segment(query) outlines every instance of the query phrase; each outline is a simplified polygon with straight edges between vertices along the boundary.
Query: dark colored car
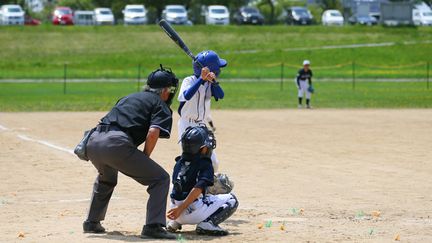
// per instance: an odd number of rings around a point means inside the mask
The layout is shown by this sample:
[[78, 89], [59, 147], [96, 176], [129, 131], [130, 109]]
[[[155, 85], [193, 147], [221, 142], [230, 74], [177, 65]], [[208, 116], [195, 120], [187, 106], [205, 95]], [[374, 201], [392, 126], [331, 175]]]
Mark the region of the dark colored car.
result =
[[378, 22], [378, 20], [374, 17], [367, 15], [352, 15], [348, 20], [349, 23], [355, 25], [355, 24], [366, 25], [376, 25]]
[[36, 26], [41, 24], [41, 21], [37, 19], [35, 19], [30, 16], [26, 15], [25, 17], [24, 24], [27, 25]]
[[235, 12], [233, 16], [234, 22], [240, 25], [241, 24], [264, 25], [264, 18], [263, 16], [257, 8], [251, 7], [241, 7], [240, 9]]
[[309, 25], [313, 23], [313, 17], [308, 9], [307, 9], [303, 7], [290, 7], [292, 8], [287, 8], [285, 11], [286, 16], [285, 17], [285, 21], [287, 24], [294, 25]]
[[55, 25], [73, 25], [73, 14], [72, 10], [68, 7], [56, 7], [53, 13], [52, 22]]

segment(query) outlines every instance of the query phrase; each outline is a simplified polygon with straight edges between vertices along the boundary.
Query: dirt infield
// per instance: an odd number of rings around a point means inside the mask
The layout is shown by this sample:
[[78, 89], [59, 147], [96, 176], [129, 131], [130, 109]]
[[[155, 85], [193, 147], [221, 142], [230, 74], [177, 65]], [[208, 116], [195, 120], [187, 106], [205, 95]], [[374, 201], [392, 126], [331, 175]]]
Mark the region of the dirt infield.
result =
[[[222, 225], [231, 231], [231, 236], [220, 238], [196, 236], [191, 225], [184, 227], [183, 242], [201, 241], [222, 242], [293, 242], [316, 241], [392, 242], [398, 233], [402, 242], [432, 242], [432, 110], [273, 110], [269, 111], [215, 111], [213, 117], [217, 126], [218, 156], [221, 161], [221, 171], [229, 174], [235, 182], [235, 191], [241, 204], [236, 214]], [[79, 160], [69, 152], [79, 140], [84, 129], [94, 126], [103, 113], [90, 112], [71, 113], [0, 113], [0, 242], [129, 242], [142, 241], [138, 236], [145, 218], [145, 207], [148, 196], [144, 188], [131, 179], [121, 175], [109, 207], [107, 217], [103, 223], [110, 233], [100, 235], [82, 234], [82, 224], [88, 207], [92, 183], [97, 173], [91, 164]], [[153, 156], [171, 174], [173, 159], [180, 151], [176, 142], [177, 130], [174, 124], [173, 139], [160, 141]]]

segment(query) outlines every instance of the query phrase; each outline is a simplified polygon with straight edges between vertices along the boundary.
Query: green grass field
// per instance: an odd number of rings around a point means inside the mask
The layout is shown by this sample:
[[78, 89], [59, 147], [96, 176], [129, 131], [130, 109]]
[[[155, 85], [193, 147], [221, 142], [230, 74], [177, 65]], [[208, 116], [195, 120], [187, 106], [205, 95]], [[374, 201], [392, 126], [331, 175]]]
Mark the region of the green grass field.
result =
[[[0, 83], [0, 111], [91, 111], [95, 110], [105, 111], [111, 108], [119, 98], [138, 89], [135, 82], [119, 82], [117, 83], [73, 83], [67, 84], [67, 93], [63, 95], [63, 83]], [[353, 91], [351, 83], [333, 82], [315, 83], [316, 93], [313, 97], [312, 104], [317, 108], [432, 108], [432, 89], [428, 90], [424, 82], [407, 82], [403, 83], [391, 82], [359, 82]], [[244, 82], [238, 83], [228, 82], [222, 84], [226, 94], [226, 98], [218, 102], [212, 102], [213, 109], [257, 109], [280, 108], [295, 108], [297, 100], [296, 88], [292, 82], [285, 82], [282, 91], [278, 82]], [[174, 109], [179, 105], [175, 102]]]
[[[316, 26], [300, 27], [280, 26], [175, 26], [194, 53], [206, 49], [213, 49], [230, 62], [223, 74], [225, 78], [277, 78], [280, 74], [280, 64], [285, 62], [285, 74], [294, 75], [303, 59], [310, 59], [316, 77], [339, 78], [349, 78], [352, 74], [352, 63], [355, 62], [356, 76], [368, 78], [425, 78], [427, 62], [432, 62], [432, 28], [425, 27], [415, 28], [398, 28], [347, 26], [339, 28]], [[191, 73], [191, 61], [182, 52], [157, 26], [82, 26], [68, 27], [45, 25], [36, 27], [0, 27], [0, 78], [63, 78], [63, 64], [68, 63], [68, 78], [135, 78], [138, 74], [138, 64], [142, 65], [141, 75], [145, 76], [160, 63], [171, 66], [180, 77]], [[377, 47], [327, 49], [313, 49], [323, 47], [369, 43], [394, 43], [394, 45]]]
[[[316, 108], [430, 108], [432, 104], [432, 91], [426, 89], [427, 63], [432, 61], [432, 28], [396, 28], [349, 26], [339, 28], [316, 26], [301, 27], [283, 26], [175, 26], [193, 52], [212, 48], [230, 63], [222, 74], [222, 78], [248, 78], [255, 82], [223, 82], [227, 98], [220, 102], [212, 102], [215, 109], [245, 109], [296, 108], [296, 92], [292, 81], [303, 59], [311, 59], [315, 78], [350, 79], [354, 70], [356, 78], [410, 78], [418, 81], [409, 83], [387, 82], [358, 82], [354, 91], [350, 83], [334, 82], [315, 82], [317, 92], [312, 99]], [[123, 80], [134, 80], [139, 74], [143, 79], [161, 63], [170, 66], [180, 79], [191, 74], [191, 60], [156, 26], [83, 26], [67, 27], [43, 25], [36, 27], [0, 27], [0, 79], [63, 79], [65, 62], [67, 64], [67, 79], [117, 78]], [[63, 85], [59, 83], [0, 83], [0, 111], [31, 111], [64, 110], [76, 111], [93, 110], [107, 110], [122, 96], [137, 90], [137, 85], [133, 81], [113, 83], [67, 83], [67, 94], [63, 94]], [[260, 82], [261, 78], [279, 78], [281, 74], [281, 63], [284, 63], [284, 74], [286, 82], [282, 92], [277, 82]], [[343, 46], [369, 43], [388, 43], [383, 47], [339, 48]], [[142, 67], [138, 74], [138, 64]]]

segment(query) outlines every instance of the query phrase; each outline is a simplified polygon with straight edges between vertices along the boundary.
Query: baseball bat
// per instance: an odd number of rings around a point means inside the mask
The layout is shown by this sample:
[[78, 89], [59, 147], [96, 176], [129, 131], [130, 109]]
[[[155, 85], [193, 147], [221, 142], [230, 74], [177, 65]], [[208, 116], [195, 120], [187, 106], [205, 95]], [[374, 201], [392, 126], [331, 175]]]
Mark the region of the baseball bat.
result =
[[181, 49], [190, 57], [194, 60], [195, 60], [195, 56], [193, 54], [187, 46], [183, 41], [181, 37], [178, 34], [172, 27], [165, 19], [161, 19], [159, 22], [159, 25], [165, 32]]

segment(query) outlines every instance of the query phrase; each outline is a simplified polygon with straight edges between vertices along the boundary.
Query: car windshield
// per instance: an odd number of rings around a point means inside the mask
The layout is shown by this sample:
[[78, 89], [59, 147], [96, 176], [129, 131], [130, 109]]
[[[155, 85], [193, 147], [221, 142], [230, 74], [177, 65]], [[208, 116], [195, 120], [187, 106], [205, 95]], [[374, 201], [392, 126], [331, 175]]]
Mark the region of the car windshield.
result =
[[308, 17], [308, 12], [304, 9], [295, 9], [294, 11], [298, 16], [307, 17]]
[[21, 9], [20, 8], [12, 7], [10, 9], [9, 7], [7, 11], [10, 13], [20, 13], [21, 11]]
[[423, 16], [427, 16], [428, 17], [432, 16], [432, 12], [425, 12], [424, 11]]
[[221, 9], [217, 8], [219, 9], [211, 9], [211, 12], [215, 14], [222, 14], [226, 13], [225, 9]]
[[105, 15], [111, 15], [111, 12], [108, 10], [102, 10], [101, 9], [100, 14]]
[[181, 8], [169, 8], [168, 7], [167, 12], [176, 13], [185, 13], [185, 9]]
[[66, 9], [60, 9], [56, 10], [57, 14], [60, 15], [70, 15], [71, 13], [71, 11]]
[[126, 10], [127, 12], [136, 13], [143, 13], [144, 11], [144, 9], [142, 8], [130, 8]]
[[331, 12], [330, 15], [334, 17], [339, 17], [342, 15], [338, 12]]
[[258, 10], [253, 8], [244, 8], [244, 12], [249, 13], [258, 13]]

